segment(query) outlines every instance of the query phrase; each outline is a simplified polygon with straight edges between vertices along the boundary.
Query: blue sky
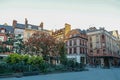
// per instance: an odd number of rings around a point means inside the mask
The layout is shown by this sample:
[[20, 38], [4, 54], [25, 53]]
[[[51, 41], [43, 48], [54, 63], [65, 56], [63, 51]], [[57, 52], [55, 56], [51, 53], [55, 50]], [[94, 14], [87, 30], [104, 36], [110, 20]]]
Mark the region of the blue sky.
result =
[[0, 0], [0, 24], [8, 23], [10, 25], [12, 24], [12, 20], [14, 19], [21, 23], [24, 23], [24, 18], [28, 18], [29, 23], [37, 25], [39, 25], [41, 21], [44, 22], [44, 26], [47, 30], [47, 28], [51, 30], [54, 29], [58, 29], [64, 27], [64, 24], [67, 23], [71, 24], [72, 28], [76, 28], [85, 29], [89, 28], [91, 26], [96, 26], [97, 28], [101, 27], [105, 27], [108, 30], [113, 30], [117, 29], [120, 33], [120, 0]]

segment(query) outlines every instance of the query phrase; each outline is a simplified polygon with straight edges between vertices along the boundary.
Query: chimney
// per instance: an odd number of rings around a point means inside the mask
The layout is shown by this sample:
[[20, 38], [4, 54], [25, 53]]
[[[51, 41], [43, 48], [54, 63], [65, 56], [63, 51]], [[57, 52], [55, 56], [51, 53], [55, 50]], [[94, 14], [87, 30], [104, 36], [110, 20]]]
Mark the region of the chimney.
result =
[[65, 23], [65, 28], [70, 28], [71, 30], [71, 25], [67, 23]]
[[12, 23], [13, 28], [16, 28], [17, 22], [16, 20], [13, 20], [13, 25]]
[[67, 23], [65, 23], [65, 36], [71, 29], [71, 25]]
[[41, 22], [40, 25], [41, 30], [43, 30], [43, 22]]
[[25, 19], [25, 28], [29, 27], [28, 26], [28, 21], [26, 17]]

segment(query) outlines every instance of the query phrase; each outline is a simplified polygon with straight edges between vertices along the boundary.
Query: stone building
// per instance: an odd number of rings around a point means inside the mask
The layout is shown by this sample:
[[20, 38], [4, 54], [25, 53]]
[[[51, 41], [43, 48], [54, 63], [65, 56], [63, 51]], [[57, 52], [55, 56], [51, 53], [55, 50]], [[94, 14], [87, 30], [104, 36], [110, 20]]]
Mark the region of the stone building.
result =
[[86, 60], [87, 50], [87, 36], [85, 30], [75, 29], [73, 30], [71, 30], [66, 36], [66, 42], [67, 54], [67, 58], [70, 59], [77, 61], [75, 62], [86, 64]]
[[0, 25], [0, 59], [1, 59], [11, 53], [12, 53], [13, 47], [11, 40], [14, 39], [14, 32], [13, 27], [6, 24], [2, 25]]
[[14, 30], [15, 38], [16, 42], [14, 42], [14, 52], [19, 52], [19, 48], [18, 50], [19, 46], [16, 45], [21, 43], [20, 42], [18, 39], [23, 39], [23, 41], [27, 40], [32, 34], [38, 31], [44, 31], [42, 30], [46, 31], [48, 30], [44, 30], [43, 27], [43, 22], [41, 22], [40, 26], [35, 25], [31, 24], [29, 24], [27, 19], [25, 17], [25, 23], [22, 24], [17, 22], [16, 20], [13, 20], [13, 25], [12, 25]]
[[26, 24], [24, 32], [24, 37], [23, 38], [25, 42], [32, 34], [33, 34], [37, 32], [39, 32], [43, 30], [43, 22], [41, 22], [40, 26], [29, 24], [28, 23], [27, 18], [25, 21]]
[[71, 25], [66, 23], [65, 22], [65, 27], [61, 29], [57, 30], [53, 32], [52, 33], [53, 37], [57, 39], [58, 40], [65, 40], [65, 38], [67, 34], [71, 29]]
[[120, 56], [120, 52], [119, 47], [117, 41], [118, 39], [109, 32], [103, 28], [96, 29], [95, 27], [92, 27], [87, 30], [88, 42], [88, 63], [90, 63], [90, 65], [95, 65], [95, 66], [99, 65], [103, 67], [117, 66], [117, 65], [119, 61]]

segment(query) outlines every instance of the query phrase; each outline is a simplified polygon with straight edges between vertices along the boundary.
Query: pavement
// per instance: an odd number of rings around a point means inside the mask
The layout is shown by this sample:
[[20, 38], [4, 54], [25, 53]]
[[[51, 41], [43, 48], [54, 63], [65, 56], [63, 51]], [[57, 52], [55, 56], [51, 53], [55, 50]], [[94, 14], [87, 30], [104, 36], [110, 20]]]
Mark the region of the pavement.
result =
[[11, 78], [0, 78], [0, 80], [76, 80], [74, 79], [79, 80], [120, 80], [120, 68], [112, 68], [108, 69], [96, 68], [89, 68], [88, 67], [89, 71], [73, 72], [65, 73], [51, 74], [43, 75], [29, 76], [18, 78], [15, 77]]

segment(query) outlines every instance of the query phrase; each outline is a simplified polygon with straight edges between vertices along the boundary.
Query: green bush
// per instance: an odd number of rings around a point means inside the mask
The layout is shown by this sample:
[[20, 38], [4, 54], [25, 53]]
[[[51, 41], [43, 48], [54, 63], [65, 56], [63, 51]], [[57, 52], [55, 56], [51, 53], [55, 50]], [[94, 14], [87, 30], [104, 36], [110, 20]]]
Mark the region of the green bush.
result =
[[5, 63], [0, 63], [0, 74], [7, 73], [11, 73], [12, 71], [11, 67], [7, 64]]
[[46, 67], [45, 68], [46, 65], [42, 57], [40, 56], [36, 56], [22, 55], [14, 53], [12, 54], [11, 54], [7, 57], [6, 58], [4, 61], [9, 65], [13, 72], [19, 72], [34, 71], [40, 71], [41, 69], [41, 72], [43, 68], [43, 71]]
[[39, 65], [40, 71], [44, 73], [49, 72], [50, 63], [49, 65], [49, 63], [44, 61], [43, 63]]
[[83, 70], [85, 67], [85, 65], [81, 63], [76, 62], [72, 60], [68, 60], [67, 63], [67, 69], [70, 71], [74, 71]]
[[23, 55], [18, 54], [14, 53], [15, 54], [11, 54], [7, 57], [6, 57], [4, 61], [5, 61], [5, 63], [1, 63], [0, 66], [0, 73], [13, 72], [31, 72], [38, 71], [43, 73], [61, 71], [76, 71], [84, 69], [84, 64], [75, 62], [76, 61], [71, 60], [67, 60], [66, 63], [66, 64], [57, 65], [51, 64], [43, 60], [43, 57], [39, 56], [35, 56]]
[[55, 70], [59, 71], [63, 71], [63, 69], [65, 69], [64, 65], [56, 65], [55, 68]]

